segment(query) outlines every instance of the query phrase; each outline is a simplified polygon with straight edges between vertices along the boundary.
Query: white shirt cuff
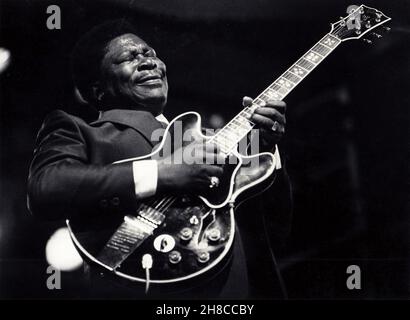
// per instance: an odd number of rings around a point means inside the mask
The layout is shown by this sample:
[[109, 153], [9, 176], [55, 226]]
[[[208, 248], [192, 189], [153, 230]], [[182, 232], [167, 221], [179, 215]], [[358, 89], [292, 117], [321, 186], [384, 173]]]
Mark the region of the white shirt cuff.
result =
[[139, 161], [133, 161], [133, 177], [135, 188], [135, 193], [137, 198], [140, 199], [148, 197], [153, 195], [156, 193], [158, 176], [158, 168], [157, 161], [153, 160], [143, 160]]
[[281, 169], [282, 167], [280, 155], [279, 150], [277, 144], [275, 147], [274, 157], [276, 158], [276, 169]]

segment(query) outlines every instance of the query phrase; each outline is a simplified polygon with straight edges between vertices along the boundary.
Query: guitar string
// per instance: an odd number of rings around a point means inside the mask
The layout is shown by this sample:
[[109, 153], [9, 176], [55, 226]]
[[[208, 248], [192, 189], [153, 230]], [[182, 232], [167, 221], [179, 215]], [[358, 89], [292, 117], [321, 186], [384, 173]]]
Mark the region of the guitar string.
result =
[[172, 204], [173, 203], [176, 201], [177, 197], [171, 196], [170, 195], [169, 199], [164, 202], [162, 206], [160, 206], [157, 210], [161, 212], [162, 213], [164, 213]]
[[[230, 143], [233, 145], [229, 147], [229, 142], [226, 140], [230, 140], [229, 131], [233, 124], [236, 128], [234, 130], [239, 128], [248, 131], [252, 129], [254, 125], [248, 118], [243, 115], [245, 112], [249, 117], [249, 112], [252, 114], [258, 105], [257, 100], [266, 101], [261, 96], [266, 96], [266, 92], [273, 89], [271, 87], [275, 84], [280, 77], [272, 83], [260, 94], [253, 100], [253, 106], [245, 108], [239, 113], [226, 125], [216, 134], [209, 140], [218, 142], [224, 146], [221, 146], [227, 148], [226, 152], [227, 156], [231, 154], [233, 149], [237, 144], [237, 140], [241, 140], [246, 134], [233, 137], [234, 143]], [[336, 37], [331, 31], [322, 38], [309, 50], [307, 52], [313, 51], [314, 48], [319, 44], [330, 34]], [[331, 51], [326, 54], [321, 61], [312, 68], [312, 70], [330, 54], [336, 47], [334, 48], [330, 48]], [[295, 84], [293, 88], [286, 93], [288, 94], [295, 88], [297, 84]], [[340, 28], [336, 28], [332, 31], [338, 32]], [[285, 71], [282, 75], [290, 70], [292, 67]], [[242, 123], [245, 119], [246, 123]], [[236, 121], [239, 125], [234, 123]], [[225, 138], [222, 136], [225, 135]], [[305, 53], [303, 56], [307, 54]]]
[[170, 199], [172, 199], [172, 196], [167, 196], [163, 197], [159, 203], [159, 204], [156, 205], [154, 209], [158, 211], [160, 211], [166, 206]]
[[[223, 128], [219, 132], [213, 136], [210, 140], [211, 141], [218, 139], [223, 133], [225, 128], [229, 128], [230, 125], [235, 125], [236, 129], [240, 128], [248, 131], [250, 126], [252, 130], [254, 125], [247, 118], [243, 116], [243, 113], [253, 112], [256, 107], [257, 103], [256, 103], [250, 107], [246, 107], [236, 116]], [[156, 199], [152, 201], [147, 203], [149, 204], [143, 203], [139, 206], [138, 210], [142, 210], [144, 205], [148, 207], [148, 214], [156, 210], [163, 213], [175, 202], [177, 198], [173, 196], [168, 196], [161, 199]], [[342, 26], [338, 26], [332, 31], [328, 33], [335, 37], [340, 38], [336, 35], [333, 32], [337, 33], [344, 28]], [[265, 101], [261, 97], [267, 90], [271, 90], [270, 86], [271, 87], [277, 80], [273, 83], [253, 100], [254, 101], [258, 99]], [[233, 149], [237, 143], [235, 143], [233, 147], [228, 149], [226, 155], [227, 156], [231, 155]], [[326, 35], [313, 46], [308, 52], [318, 45], [327, 35]], [[323, 61], [335, 48], [331, 48], [331, 50], [319, 63]], [[243, 119], [247, 121], [247, 124], [243, 123]], [[239, 125], [234, 123], [234, 121], [239, 122]], [[288, 68], [285, 72], [289, 70]]]

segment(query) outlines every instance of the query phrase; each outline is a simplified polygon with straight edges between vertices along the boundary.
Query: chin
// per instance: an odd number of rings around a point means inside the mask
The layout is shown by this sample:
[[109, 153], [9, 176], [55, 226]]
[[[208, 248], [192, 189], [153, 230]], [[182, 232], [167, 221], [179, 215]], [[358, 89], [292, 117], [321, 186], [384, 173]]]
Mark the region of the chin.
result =
[[165, 96], [152, 96], [141, 101], [141, 99], [138, 100], [138, 105], [143, 106], [143, 109], [149, 111], [156, 116], [162, 113], [165, 107], [167, 101], [167, 97]]

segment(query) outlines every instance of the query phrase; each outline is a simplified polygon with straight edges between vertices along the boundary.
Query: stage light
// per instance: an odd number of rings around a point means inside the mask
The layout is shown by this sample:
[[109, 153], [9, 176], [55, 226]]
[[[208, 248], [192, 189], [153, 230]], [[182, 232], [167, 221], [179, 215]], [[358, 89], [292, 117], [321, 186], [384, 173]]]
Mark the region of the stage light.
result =
[[4, 48], [0, 47], [0, 74], [7, 69], [11, 61], [11, 55], [10, 51]]
[[223, 116], [219, 114], [215, 113], [212, 113], [209, 118], [209, 122], [210, 126], [214, 129], [218, 129], [223, 127], [225, 124], [225, 120]]
[[46, 255], [47, 262], [53, 267], [62, 271], [72, 271], [81, 267], [83, 261], [82, 259], [76, 250], [70, 238], [69, 233], [67, 228], [60, 228], [53, 233], [47, 243], [45, 251]]

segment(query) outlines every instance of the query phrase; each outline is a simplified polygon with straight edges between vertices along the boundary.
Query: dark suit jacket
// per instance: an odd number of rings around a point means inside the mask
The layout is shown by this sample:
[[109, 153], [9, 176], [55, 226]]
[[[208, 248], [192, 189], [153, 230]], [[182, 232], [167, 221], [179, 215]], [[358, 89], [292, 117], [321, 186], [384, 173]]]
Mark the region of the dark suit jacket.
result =
[[45, 120], [38, 134], [33, 160], [31, 164], [28, 182], [28, 198], [29, 208], [32, 213], [38, 216], [49, 219], [58, 219], [70, 217], [80, 214], [94, 215], [102, 213], [126, 212], [136, 208], [136, 201], [131, 162], [122, 164], [112, 165], [117, 160], [145, 155], [151, 152], [154, 144], [150, 141], [151, 133], [156, 129], [163, 127], [150, 112], [127, 110], [111, 110], [103, 113], [99, 119], [90, 123], [62, 111], [58, 110], [51, 113]]
[[[103, 113], [98, 120], [88, 123], [82, 119], [58, 110], [51, 113], [45, 120], [38, 134], [33, 160], [30, 167], [28, 183], [28, 202], [30, 211], [35, 215], [47, 219], [56, 219], [71, 218], [77, 215], [121, 214], [136, 209], [137, 201], [135, 193], [131, 162], [113, 165], [114, 161], [149, 154], [154, 146], [150, 139], [152, 131], [163, 127], [150, 112], [114, 109]], [[245, 253], [249, 251], [248, 266], [257, 276], [254, 281], [258, 282], [258, 275], [262, 275], [261, 282], [266, 288], [261, 291], [267, 291], [269, 286], [264, 271], [260, 269], [264, 261], [267, 272], [272, 273], [273, 268], [266, 240], [266, 232], [275, 244], [282, 240], [289, 233], [291, 202], [289, 181], [284, 170], [279, 170], [277, 181], [272, 189], [244, 205], [238, 218], [239, 225], [243, 224]], [[236, 264], [244, 264], [245, 257], [237, 257]], [[247, 213], [256, 211], [262, 213], [258, 215]], [[235, 248], [236, 252], [243, 252], [242, 248]], [[232, 283], [240, 281], [230, 279]], [[264, 297], [270, 294], [260, 293]], [[240, 275], [243, 271], [235, 272]], [[265, 244], [260, 246], [261, 241]]]

